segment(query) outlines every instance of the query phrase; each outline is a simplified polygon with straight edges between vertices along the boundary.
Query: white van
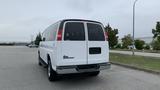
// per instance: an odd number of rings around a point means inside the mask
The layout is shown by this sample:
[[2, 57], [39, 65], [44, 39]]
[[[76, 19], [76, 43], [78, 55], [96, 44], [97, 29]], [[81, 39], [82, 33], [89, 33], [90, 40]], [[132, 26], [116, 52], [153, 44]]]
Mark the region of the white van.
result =
[[57, 79], [58, 75], [62, 74], [79, 73], [88, 73], [93, 76], [95, 76], [99, 74], [100, 70], [107, 69], [111, 68], [110, 67], [109, 58], [109, 54], [108, 37], [106, 33], [105, 35], [104, 27], [100, 22], [88, 20], [74, 19], [65, 19], [67, 20], [62, 20], [50, 26], [43, 32], [42, 37], [42, 42], [40, 42], [39, 51], [38, 49], [39, 61], [39, 65], [42, 65], [47, 67], [49, 80], [52, 81]]

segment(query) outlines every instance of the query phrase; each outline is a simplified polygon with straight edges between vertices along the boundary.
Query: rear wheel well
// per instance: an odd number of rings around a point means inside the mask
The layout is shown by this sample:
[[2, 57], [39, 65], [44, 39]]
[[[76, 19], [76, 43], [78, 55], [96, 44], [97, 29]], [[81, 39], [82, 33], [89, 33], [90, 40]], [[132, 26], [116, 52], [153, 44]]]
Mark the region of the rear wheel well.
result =
[[38, 54], [40, 54], [40, 51], [38, 49]]
[[47, 55], [47, 64], [50, 60], [51, 61], [50, 55], [48, 53]]
[[49, 54], [47, 54], [47, 64], [49, 67], [49, 63], [51, 68], [53, 71], [52, 65], [51, 58]]

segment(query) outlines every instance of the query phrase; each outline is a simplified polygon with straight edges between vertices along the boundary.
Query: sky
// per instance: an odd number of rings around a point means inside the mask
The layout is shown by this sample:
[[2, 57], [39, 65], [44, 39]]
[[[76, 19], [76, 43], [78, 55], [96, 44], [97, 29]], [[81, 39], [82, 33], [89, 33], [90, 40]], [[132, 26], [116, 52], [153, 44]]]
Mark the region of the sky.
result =
[[[120, 38], [128, 34], [132, 34], [132, 8], [134, 0], [0, 0], [0, 41], [30, 41], [32, 36], [36, 36], [39, 32], [43, 32], [45, 28], [57, 21], [64, 19], [85, 19], [94, 20], [102, 22], [105, 27], [109, 22], [110, 26], [119, 30], [119, 34], [118, 35]], [[136, 19], [135, 32], [135, 37], [147, 37], [152, 36], [152, 29], [156, 27], [155, 26], [157, 21], [160, 21], [160, 10], [159, 12], [160, 4], [160, 0], [138, 0], [138, 1], [136, 5], [136, 16], [135, 21]]]

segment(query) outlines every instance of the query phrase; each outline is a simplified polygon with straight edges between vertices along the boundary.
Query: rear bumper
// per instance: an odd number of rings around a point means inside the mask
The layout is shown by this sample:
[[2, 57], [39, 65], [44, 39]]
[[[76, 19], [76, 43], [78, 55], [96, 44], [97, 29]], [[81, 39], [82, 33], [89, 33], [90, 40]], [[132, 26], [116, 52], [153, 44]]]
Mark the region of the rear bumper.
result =
[[93, 64], [81, 65], [77, 65], [63, 66], [57, 66], [56, 72], [59, 74], [63, 74], [76, 73], [90, 72], [103, 70], [108, 69], [112, 66], [111, 65], [110, 63], [101, 63], [97, 64]]

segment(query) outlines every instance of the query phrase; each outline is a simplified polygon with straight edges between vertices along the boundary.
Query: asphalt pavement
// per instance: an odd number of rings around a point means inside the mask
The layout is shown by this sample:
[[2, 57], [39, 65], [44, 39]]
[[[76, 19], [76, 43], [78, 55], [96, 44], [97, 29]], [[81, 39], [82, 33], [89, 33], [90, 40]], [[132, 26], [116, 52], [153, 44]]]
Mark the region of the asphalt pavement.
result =
[[9, 46], [3, 47], [1, 45], [0, 50], [0, 90], [160, 90], [160, 76], [148, 73], [141, 71], [134, 70], [118, 66], [112, 65], [112, 69], [108, 70], [101, 71], [100, 75], [96, 77], [91, 77], [80, 75], [76, 76], [70, 75], [62, 77], [59, 81], [53, 82], [48, 81], [46, 71], [46, 69], [42, 67], [38, 66], [37, 59], [37, 49], [35, 48], [21, 47], [16, 47], [18, 46], [12, 47]]

